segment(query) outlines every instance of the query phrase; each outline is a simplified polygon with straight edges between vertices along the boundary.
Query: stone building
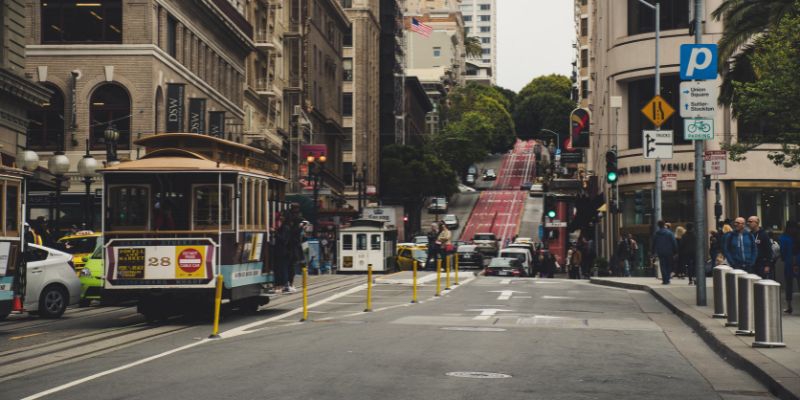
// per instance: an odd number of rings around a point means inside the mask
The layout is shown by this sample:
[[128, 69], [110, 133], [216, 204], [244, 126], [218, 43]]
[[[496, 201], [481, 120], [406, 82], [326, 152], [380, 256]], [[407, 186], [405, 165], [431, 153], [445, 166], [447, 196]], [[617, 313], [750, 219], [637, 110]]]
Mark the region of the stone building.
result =
[[[255, 48], [252, 27], [237, 8], [225, 0], [107, 0], [92, 3], [28, 0], [26, 4], [27, 27], [26, 74], [52, 91], [50, 102], [33, 113], [34, 119], [28, 129], [28, 148], [39, 151], [43, 166], [54, 151], [63, 151], [72, 162], [67, 177], [77, 181], [76, 165], [88, 146], [92, 156], [102, 160], [106, 158], [105, 130], [112, 128], [120, 133], [116, 145], [118, 159], [134, 159], [140, 152], [132, 142], [140, 137], [160, 132], [189, 132], [206, 133], [242, 142], [244, 84], [247, 58]], [[72, 193], [66, 193], [61, 211], [65, 223], [78, 223], [79, 200], [70, 201]], [[31, 193], [32, 217], [37, 212], [36, 208], [50, 193]], [[74, 197], [83, 192], [82, 185], [76, 185]]]

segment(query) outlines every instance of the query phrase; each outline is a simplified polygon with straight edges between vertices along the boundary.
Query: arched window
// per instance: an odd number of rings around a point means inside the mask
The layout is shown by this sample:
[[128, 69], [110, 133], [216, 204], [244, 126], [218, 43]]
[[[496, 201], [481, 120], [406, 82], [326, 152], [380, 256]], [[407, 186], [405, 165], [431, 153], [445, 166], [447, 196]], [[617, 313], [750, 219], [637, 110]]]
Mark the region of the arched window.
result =
[[64, 111], [65, 113], [64, 96], [60, 89], [54, 85], [46, 83], [43, 85], [53, 92], [49, 101], [41, 107], [28, 110], [28, 116], [29, 122], [27, 132], [27, 140], [28, 148], [32, 150], [60, 150], [63, 143], [65, 130]]
[[111, 124], [119, 133], [119, 138], [117, 141], [117, 148], [123, 150], [130, 149], [130, 128], [131, 102], [127, 91], [122, 87], [116, 84], [104, 84], [96, 89], [91, 95], [90, 104], [90, 123], [91, 141], [93, 149], [102, 151], [105, 147], [105, 139], [104, 132]]
[[107, 0], [92, 2], [79, 2], [68, 0], [50, 0], [41, 2], [41, 15], [42, 43], [122, 43], [122, 0]]

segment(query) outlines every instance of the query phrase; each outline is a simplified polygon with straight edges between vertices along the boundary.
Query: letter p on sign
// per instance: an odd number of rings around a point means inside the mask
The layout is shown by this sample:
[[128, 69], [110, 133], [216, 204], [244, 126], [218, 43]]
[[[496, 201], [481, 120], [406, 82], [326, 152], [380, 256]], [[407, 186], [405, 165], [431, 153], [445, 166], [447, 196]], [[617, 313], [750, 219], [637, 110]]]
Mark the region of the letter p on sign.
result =
[[680, 48], [680, 76], [682, 80], [712, 80], [717, 78], [718, 53], [716, 44], [683, 44]]

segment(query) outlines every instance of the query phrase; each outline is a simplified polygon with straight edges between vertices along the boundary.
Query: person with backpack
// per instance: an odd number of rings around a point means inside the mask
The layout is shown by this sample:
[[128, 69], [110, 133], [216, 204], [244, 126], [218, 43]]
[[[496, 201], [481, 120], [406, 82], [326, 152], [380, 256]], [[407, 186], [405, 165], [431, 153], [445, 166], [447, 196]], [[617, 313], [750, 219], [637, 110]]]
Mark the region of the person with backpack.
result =
[[747, 221], [749, 229], [756, 247], [756, 254], [755, 261], [752, 272], [760, 276], [765, 279], [772, 279], [773, 273], [773, 256], [770, 236], [760, 225], [760, 219], [756, 216], [750, 216]]
[[724, 237], [722, 249], [728, 264], [735, 269], [741, 269], [751, 273], [756, 260], [757, 250], [752, 233], [745, 230], [745, 218], [739, 217], [734, 220], [734, 230], [728, 233]]
[[678, 247], [676, 239], [672, 231], [667, 228], [664, 220], [657, 221], [658, 229], [654, 235], [652, 242], [652, 247], [651, 252], [657, 256], [659, 263], [662, 279], [662, 284], [669, 285], [672, 273], [673, 259], [678, 251]]
[[793, 311], [792, 302], [794, 287], [795, 283], [800, 287], [800, 226], [793, 221], [788, 221], [783, 233], [779, 238], [779, 242], [781, 257], [784, 264], [784, 285], [787, 308], [783, 311], [790, 315]]

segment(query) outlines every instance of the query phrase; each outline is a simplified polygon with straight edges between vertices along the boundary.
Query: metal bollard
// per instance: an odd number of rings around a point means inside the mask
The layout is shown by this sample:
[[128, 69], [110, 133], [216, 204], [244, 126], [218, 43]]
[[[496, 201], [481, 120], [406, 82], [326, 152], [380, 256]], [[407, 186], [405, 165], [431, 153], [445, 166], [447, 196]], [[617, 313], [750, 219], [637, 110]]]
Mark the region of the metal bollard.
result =
[[728, 272], [725, 276], [726, 303], [727, 317], [726, 326], [738, 326], [737, 317], [738, 319], [738, 309], [737, 304], [738, 300], [737, 293], [737, 276], [747, 274], [744, 270], [739, 269], [735, 269]]
[[773, 280], [760, 280], [754, 284], [755, 331], [755, 340], [752, 345], [754, 347], [784, 347], [782, 331], [782, 321], [780, 293], [780, 284]]
[[372, 284], [373, 286], [372, 277], [372, 264], [368, 264], [368, 272], [367, 276], [368, 280], [367, 285], [367, 292], [366, 307], [363, 312], [372, 312]]
[[754, 283], [761, 280], [760, 276], [753, 274], [745, 274], [737, 276], [738, 318], [737, 316], [738, 328], [734, 334], [744, 336], [750, 336], [754, 335], [754, 321], [753, 298], [753, 287]]
[[727, 318], [725, 296], [725, 275], [734, 269], [726, 265], [720, 265], [713, 268], [713, 287], [714, 311], [713, 318]]

